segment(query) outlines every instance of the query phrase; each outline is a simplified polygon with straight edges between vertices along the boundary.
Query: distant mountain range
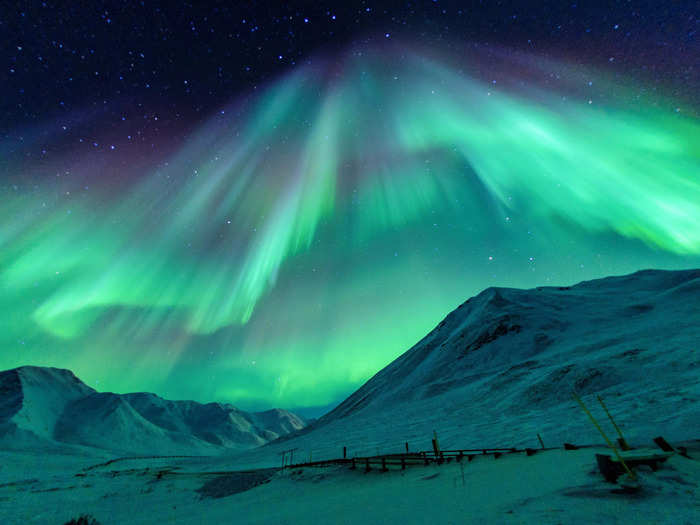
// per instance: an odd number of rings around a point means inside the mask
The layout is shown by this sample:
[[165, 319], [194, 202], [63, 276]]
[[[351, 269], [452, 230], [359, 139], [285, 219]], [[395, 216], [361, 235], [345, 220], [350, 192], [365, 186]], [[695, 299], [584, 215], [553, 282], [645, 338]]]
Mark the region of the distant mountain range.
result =
[[0, 372], [0, 445], [9, 448], [33, 448], [54, 445], [80, 445], [128, 453], [159, 455], [180, 454], [210, 454], [232, 449], [241, 450], [258, 446], [306, 426], [306, 421], [293, 413], [280, 409], [251, 413], [240, 410], [230, 404], [216, 403], [203, 404], [192, 401], [170, 401], [150, 393], [119, 394], [98, 392], [86, 385], [70, 371], [63, 369], [27, 366]]

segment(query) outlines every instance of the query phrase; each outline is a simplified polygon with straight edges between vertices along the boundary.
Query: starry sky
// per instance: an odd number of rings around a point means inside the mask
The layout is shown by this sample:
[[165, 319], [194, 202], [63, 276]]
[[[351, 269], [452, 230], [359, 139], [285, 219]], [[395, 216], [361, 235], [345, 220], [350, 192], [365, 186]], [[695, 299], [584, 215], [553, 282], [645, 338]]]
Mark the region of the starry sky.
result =
[[232, 402], [244, 409], [289, 408], [314, 416], [338, 402], [421, 338], [451, 310], [486, 287], [560, 285], [647, 268], [700, 268], [700, 127], [698, 19], [692, 2], [612, 2], [602, 8], [574, 2], [435, 2], [249, 2], [237, 8], [226, 2], [3, 3], [0, 17], [0, 369], [29, 364], [69, 368], [98, 391], [151, 391], [168, 398]]

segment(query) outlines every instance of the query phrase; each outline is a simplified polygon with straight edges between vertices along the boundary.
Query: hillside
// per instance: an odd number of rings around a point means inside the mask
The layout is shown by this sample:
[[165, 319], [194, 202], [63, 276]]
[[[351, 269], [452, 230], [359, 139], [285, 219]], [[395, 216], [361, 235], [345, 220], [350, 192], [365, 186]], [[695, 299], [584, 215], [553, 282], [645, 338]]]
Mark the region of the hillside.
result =
[[700, 436], [700, 270], [676, 271], [648, 271], [585, 282], [569, 287], [542, 287], [526, 290], [491, 287], [459, 306], [413, 347], [375, 375], [347, 399], [300, 435], [264, 448], [246, 461], [265, 461], [264, 452], [272, 458], [277, 449], [297, 447], [316, 458], [337, 456], [346, 444], [352, 454], [402, 449], [406, 440], [413, 449], [429, 449], [433, 429], [437, 430], [443, 447], [538, 445], [538, 432], [547, 444], [602, 442], [601, 438], [572, 399], [572, 391], [579, 392], [604, 423], [608, 422], [594, 396], [599, 393], [631, 439], [648, 440], [662, 432], [672, 440]]
[[[508, 412], [517, 412], [534, 407], [542, 408], [569, 400], [572, 388], [584, 395], [598, 393], [633, 380], [638, 385], [645, 380], [635, 368], [644, 363], [654, 363], [657, 367], [653, 389], [682, 382], [692, 383], [697, 377], [698, 360], [696, 352], [700, 339], [700, 270], [681, 272], [645, 271], [622, 277], [614, 277], [581, 283], [572, 287], [542, 287], [531, 290], [490, 288], [462, 304], [416, 345], [381, 371], [321, 421], [325, 422], [375, 409], [439, 396], [461, 386], [480, 384], [479, 393], [487, 397], [494, 408]], [[666, 385], [657, 380], [667, 378]], [[684, 361], [689, 368], [682, 371]]]
[[0, 440], [4, 436], [12, 436], [2, 443], [11, 446], [13, 442], [29, 445], [52, 440], [55, 426], [60, 416], [72, 402], [95, 393], [95, 390], [87, 386], [70, 371], [53, 368], [31, 367], [23, 367], [0, 372]]

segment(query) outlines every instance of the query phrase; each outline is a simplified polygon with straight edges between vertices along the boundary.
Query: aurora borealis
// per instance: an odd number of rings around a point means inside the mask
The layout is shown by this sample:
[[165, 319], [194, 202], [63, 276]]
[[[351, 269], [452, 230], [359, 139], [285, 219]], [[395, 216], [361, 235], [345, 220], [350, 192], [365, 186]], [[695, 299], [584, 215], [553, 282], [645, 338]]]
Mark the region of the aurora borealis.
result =
[[612, 75], [609, 70], [502, 47], [469, 46], [459, 54], [403, 41], [327, 52], [249, 92], [242, 92], [177, 138], [160, 137], [156, 150], [134, 146], [130, 139], [99, 132], [100, 118], [85, 111], [74, 135], [91, 139], [67, 141], [54, 118], [23, 134], [50, 153], [21, 162], [14, 157], [3, 165], [0, 219], [0, 369], [27, 364], [67, 367], [99, 390], [155, 392], [166, 397], [230, 401], [243, 407], [309, 407], [337, 402], [422, 337], [449, 311], [487, 286], [557, 285], [645, 268], [700, 267], [700, 124], [691, 102], [646, 86], [639, 77]]

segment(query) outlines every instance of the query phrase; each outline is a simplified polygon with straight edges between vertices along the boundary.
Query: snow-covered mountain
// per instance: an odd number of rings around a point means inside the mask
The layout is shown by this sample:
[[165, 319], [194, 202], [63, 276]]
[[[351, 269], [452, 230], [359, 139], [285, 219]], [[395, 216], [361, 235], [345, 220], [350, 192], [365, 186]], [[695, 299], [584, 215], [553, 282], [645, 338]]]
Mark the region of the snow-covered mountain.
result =
[[95, 390], [87, 386], [70, 371], [51, 368], [33, 367], [22, 367], [16, 369], [0, 372], [0, 437], [12, 434], [13, 438], [11, 442], [22, 443], [27, 445], [52, 439], [56, 423], [68, 405], [75, 401], [95, 393]]
[[303, 419], [287, 411], [278, 409], [255, 413], [244, 412], [229, 404], [217, 403], [202, 404], [192, 401], [169, 401], [150, 393], [118, 394], [97, 392], [83, 383], [70, 370], [25, 366], [0, 373], [0, 442], [8, 448], [28, 448], [55, 443], [88, 446], [122, 452], [156, 455], [218, 453], [227, 450], [241, 450], [262, 445], [280, 436], [303, 428], [306, 424]]
[[628, 275], [585, 282], [569, 287], [544, 287], [528, 290], [490, 288], [462, 304], [417, 344], [374, 376], [336, 408], [308, 428], [304, 420], [282, 409], [249, 414], [227, 404], [169, 401], [148, 393], [119, 395], [95, 392], [66, 370], [26, 367], [0, 373], [0, 442], [30, 446], [33, 441], [50, 440], [146, 454], [201, 453], [248, 450], [244, 456], [236, 456], [236, 465], [278, 463], [281, 449], [297, 448], [296, 458], [338, 457], [346, 445], [350, 455], [404, 449], [405, 441], [414, 449], [429, 449], [433, 429], [437, 430], [442, 447], [538, 446], [537, 433], [550, 445], [565, 443], [598, 443], [603, 441], [572, 398], [572, 390], [579, 393], [615, 437], [594, 395], [601, 394], [629, 440], [648, 440], [657, 435], [683, 440], [700, 436], [700, 270], [672, 271], [647, 270]]
[[[649, 389], [666, 388], [686, 379], [689, 384], [700, 380], [700, 270], [674, 272], [642, 271], [631, 275], [584, 282], [572, 287], [542, 287], [531, 290], [490, 288], [462, 304], [416, 345], [381, 371], [322, 420], [329, 421], [357, 412], [369, 412], [389, 406], [437, 397], [465, 385], [479, 386], [483, 397], [496, 409], [515, 413], [534, 407], [542, 408], [570, 400], [572, 388], [582, 394], [595, 394], [629, 382], [639, 385], [649, 382]], [[654, 377], [648, 377], [649, 367], [653, 362]]]
[[594, 395], [601, 395], [629, 437], [646, 440], [660, 433], [674, 440], [700, 436], [700, 270], [674, 271], [647, 270], [628, 275], [583, 282], [572, 287], [541, 287], [534, 289], [489, 288], [458, 307], [422, 340], [374, 376], [336, 408], [300, 434], [264, 449], [291, 448], [313, 451], [313, 457], [338, 456], [344, 444], [351, 452], [364, 453], [401, 449], [407, 440], [413, 449], [429, 449], [433, 429], [437, 430], [443, 447], [538, 445], [538, 432], [547, 444], [599, 443], [603, 440], [572, 398], [572, 390], [581, 395], [613, 437], [617, 437]]

